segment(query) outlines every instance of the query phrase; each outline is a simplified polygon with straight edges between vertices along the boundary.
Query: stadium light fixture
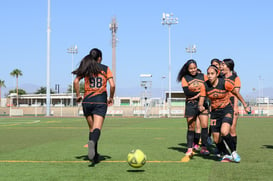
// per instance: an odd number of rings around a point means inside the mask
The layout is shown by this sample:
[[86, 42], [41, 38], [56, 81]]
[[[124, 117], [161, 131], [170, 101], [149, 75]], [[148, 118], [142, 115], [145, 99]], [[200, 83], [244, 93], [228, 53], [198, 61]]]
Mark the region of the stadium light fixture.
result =
[[170, 28], [172, 24], [178, 24], [178, 19], [177, 17], [173, 17], [173, 14], [172, 13], [168, 14], [170, 13], [163, 13], [162, 16], [162, 25], [168, 25], [169, 37], [169, 64], [168, 68], [169, 76], [169, 91], [168, 96], [169, 94], [168, 101], [169, 116], [170, 118], [171, 110], [171, 33]]
[[191, 57], [192, 60], [192, 55], [194, 52], [195, 54], [197, 50], [196, 45], [193, 45], [186, 48], [186, 50], [187, 53], [190, 53]]
[[[77, 45], [75, 45], [67, 49], [67, 53], [73, 54], [72, 55], [72, 72], [74, 68], [73, 64], [75, 63], [73, 63], [74, 61], [74, 54], [77, 54], [78, 52], [78, 50]], [[72, 77], [71, 84], [72, 82], [71, 87], [71, 105], [73, 108], [73, 91], [74, 87], [73, 85], [74, 77], [72, 73]]]

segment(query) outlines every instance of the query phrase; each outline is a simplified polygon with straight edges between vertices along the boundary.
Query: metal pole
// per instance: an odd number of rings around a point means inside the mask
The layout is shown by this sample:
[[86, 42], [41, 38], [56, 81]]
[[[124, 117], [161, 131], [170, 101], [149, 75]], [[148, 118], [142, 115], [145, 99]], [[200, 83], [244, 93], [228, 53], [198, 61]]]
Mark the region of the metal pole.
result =
[[169, 115], [168, 115], [170, 118], [171, 114], [171, 96], [172, 98], [171, 93], [171, 37], [170, 24], [168, 25], [169, 33], [169, 69], [168, 67], [169, 73], [169, 97], [168, 101]]
[[178, 18], [173, 18], [173, 14], [163, 13], [162, 18], [162, 23], [163, 25], [167, 24], [168, 25], [169, 35], [169, 69], [168, 67], [169, 73], [169, 91], [168, 96], [169, 94], [168, 101], [168, 106], [169, 114], [168, 112], [169, 116], [168, 114], [169, 118], [171, 115], [171, 96], [172, 98], [171, 93], [171, 41], [170, 28], [172, 24], [177, 24], [178, 22]]
[[[74, 45], [74, 46], [67, 49], [67, 53], [71, 53], [72, 55], [72, 69], [71, 73], [73, 71], [74, 65], [73, 67], [74, 63], [73, 64], [74, 60], [74, 54], [77, 54], [78, 52], [78, 50], [77, 45]], [[73, 81], [74, 76], [72, 73], [71, 77], [72, 81], [71, 79], [71, 105], [73, 108], [73, 88], [74, 90]]]
[[50, 31], [51, 33], [50, 26], [50, 0], [48, 0], [48, 14], [47, 21], [48, 19], [47, 28], [47, 82], [46, 99], [46, 108], [47, 106], [46, 112], [46, 116], [50, 116]]
[[[73, 80], [73, 74], [71, 74], [71, 79], [72, 77], [71, 82], [71, 105], [73, 108], [73, 87], [74, 89]], [[73, 64], [74, 60], [73, 59], [74, 59], [73, 54], [72, 52], [72, 70], [71, 73], [73, 70]]]

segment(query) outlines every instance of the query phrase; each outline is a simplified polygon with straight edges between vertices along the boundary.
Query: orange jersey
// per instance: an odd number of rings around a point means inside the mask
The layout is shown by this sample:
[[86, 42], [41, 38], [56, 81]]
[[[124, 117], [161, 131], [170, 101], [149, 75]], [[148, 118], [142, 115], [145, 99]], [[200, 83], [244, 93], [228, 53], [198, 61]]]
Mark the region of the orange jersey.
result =
[[210, 99], [211, 103], [211, 106], [212, 110], [226, 107], [230, 102], [230, 92], [235, 88], [234, 83], [234, 82], [228, 79], [218, 78], [218, 85], [215, 87], [213, 87], [209, 81], [206, 81], [204, 85], [203, 87], [202, 85], [200, 92], [200, 96], [206, 96]]
[[[100, 65], [102, 69], [101, 73], [99, 73], [97, 77], [86, 77], [84, 78], [85, 82], [84, 91], [85, 89], [84, 98], [87, 100], [89, 100], [89, 102], [102, 102], [100, 101], [106, 102], [105, 98], [105, 96], [107, 100], [107, 83], [108, 79], [113, 78], [112, 72], [108, 66], [101, 64]], [[99, 98], [100, 95], [102, 95], [103, 99]], [[98, 98], [100, 99], [97, 99]]]
[[207, 76], [202, 73], [198, 73], [196, 76], [186, 75], [182, 77], [182, 82], [181, 80], [182, 87], [187, 98], [190, 97], [194, 97], [192, 96], [186, 95], [188, 94], [186, 90], [184, 89], [187, 88], [188, 88], [188, 91], [196, 94], [197, 95], [200, 91], [201, 86], [203, 85], [206, 80], [207, 82]]
[[[231, 76], [226, 78], [227, 79], [228, 79], [234, 82], [234, 84], [235, 88], [239, 88], [239, 90], [241, 86], [241, 82], [240, 79], [237, 75], [236, 73], [232, 73], [232, 75]], [[235, 98], [233, 94], [231, 92], [230, 95], [230, 100], [233, 106], [236, 106], [234, 104], [234, 100]]]

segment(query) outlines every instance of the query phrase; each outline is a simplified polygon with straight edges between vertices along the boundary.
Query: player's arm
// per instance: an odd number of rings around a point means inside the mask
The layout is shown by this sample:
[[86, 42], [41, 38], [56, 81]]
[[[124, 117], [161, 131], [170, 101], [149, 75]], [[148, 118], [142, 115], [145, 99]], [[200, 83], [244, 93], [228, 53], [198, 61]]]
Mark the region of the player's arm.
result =
[[[234, 112], [237, 113], [238, 113], [238, 99], [235, 95], [234, 97]], [[234, 88], [237, 89], [238, 93], [240, 90], [240, 88]]]
[[206, 93], [205, 85], [203, 83], [200, 88], [200, 95], [198, 105], [199, 111], [202, 112], [205, 110], [204, 104]]
[[248, 106], [243, 98], [239, 92], [238, 89], [234, 89], [231, 91], [232, 93], [233, 94], [240, 100], [243, 105], [246, 112], [249, 113], [250, 111], [250, 107], [248, 107]]
[[[235, 81], [235, 89], [239, 90], [237, 91], [240, 92], [241, 82], [239, 77], [238, 76], [236, 77], [234, 83]], [[234, 96], [234, 112], [238, 114], [238, 98]]]
[[111, 79], [108, 79], [108, 81], [110, 85], [110, 96], [108, 100], [108, 105], [112, 105], [113, 104], [113, 100], [115, 91], [115, 84], [113, 78], [109, 78]]
[[80, 80], [83, 78], [78, 76], [74, 79], [74, 86], [76, 93], [76, 95], [77, 99], [76, 97], [77, 102], [80, 102], [82, 100], [82, 96], [80, 94]]
[[115, 92], [115, 83], [114, 81], [112, 72], [108, 66], [107, 73], [107, 79], [110, 86], [110, 96], [108, 100], [107, 101], [108, 105], [112, 105], [114, 101], [113, 100]]
[[198, 98], [199, 98], [200, 94], [199, 92], [198, 94], [192, 97], [186, 99], [189, 100], [194, 100]]
[[187, 99], [188, 100], [192, 100], [194, 96], [195, 97], [198, 93], [190, 91], [188, 85], [188, 83], [184, 77], [183, 76], [181, 83], [182, 83], [182, 87], [185, 95]]

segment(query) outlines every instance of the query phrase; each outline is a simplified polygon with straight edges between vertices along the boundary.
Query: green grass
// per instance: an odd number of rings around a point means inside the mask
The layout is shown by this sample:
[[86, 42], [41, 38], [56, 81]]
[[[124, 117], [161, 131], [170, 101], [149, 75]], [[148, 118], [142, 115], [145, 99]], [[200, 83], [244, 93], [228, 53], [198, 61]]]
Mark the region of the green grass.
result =
[[[57, 180], [123, 180], [193, 180], [272, 180], [273, 160], [273, 139], [272, 135], [273, 127], [273, 121], [269, 118], [239, 118], [238, 125], [238, 152], [243, 160], [239, 164], [231, 163], [221, 163], [215, 159], [214, 155], [203, 157], [198, 154], [188, 163], [179, 162], [184, 155], [186, 148], [186, 122], [184, 118], [168, 119], [120, 118], [106, 118], [103, 128], [99, 144], [99, 151], [103, 159], [99, 164], [93, 165], [87, 160], [87, 148], [83, 147], [87, 143], [88, 135], [88, 130], [86, 122], [83, 118], [47, 118], [43, 117], [35, 118], [31, 118], [23, 117], [17, 118], [1, 117], [0, 122], [0, 180], [36, 180], [48, 180], [52, 181]], [[136, 169], [130, 167], [126, 162], [127, 155], [129, 151], [136, 148], [139, 148], [144, 151], [147, 156], [148, 161], [142, 168]]]

